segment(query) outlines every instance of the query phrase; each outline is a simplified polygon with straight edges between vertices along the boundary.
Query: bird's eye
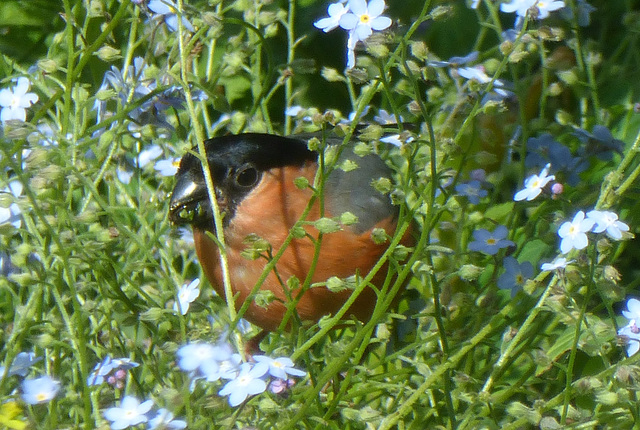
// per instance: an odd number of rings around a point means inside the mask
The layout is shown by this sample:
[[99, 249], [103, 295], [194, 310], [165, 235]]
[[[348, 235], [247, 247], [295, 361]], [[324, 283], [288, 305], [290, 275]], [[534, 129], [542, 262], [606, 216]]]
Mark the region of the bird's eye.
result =
[[252, 187], [256, 185], [260, 177], [259, 172], [255, 168], [251, 167], [245, 167], [238, 171], [235, 176], [235, 183], [241, 187]]

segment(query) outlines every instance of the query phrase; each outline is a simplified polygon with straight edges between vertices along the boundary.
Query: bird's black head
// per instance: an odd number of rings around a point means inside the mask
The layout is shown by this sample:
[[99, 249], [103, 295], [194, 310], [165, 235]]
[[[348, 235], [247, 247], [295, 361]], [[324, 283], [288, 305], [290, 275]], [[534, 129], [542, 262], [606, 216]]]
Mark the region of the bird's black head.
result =
[[[251, 134], [232, 135], [215, 138], [205, 141], [205, 151], [215, 188], [217, 201], [224, 215], [225, 224], [231, 219], [237, 206], [247, 194], [259, 184], [264, 172], [274, 168], [295, 165], [301, 165], [308, 161], [315, 161], [318, 155], [307, 148], [305, 141], [293, 138], [288, 138], [274, 135], [250, 133]], [[169, 219], [176, 224], [189, 224], [202, 229], [213, 230], [213, 214], [205, 182], [202, 163], [196, 155], [197, 147], [182, 157], [176, 177], [177, 181], [170, 200]]]

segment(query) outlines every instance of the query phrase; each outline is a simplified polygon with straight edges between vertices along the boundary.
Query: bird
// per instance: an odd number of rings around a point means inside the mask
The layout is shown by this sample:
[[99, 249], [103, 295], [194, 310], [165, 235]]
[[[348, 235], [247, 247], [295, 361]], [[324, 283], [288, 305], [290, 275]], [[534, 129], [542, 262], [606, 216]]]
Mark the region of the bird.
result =
[[[399, 209], [390, 198], [373, 187], [372, 181], [382, 178], [392, 179], [392, 171], [378, 155], [371, 154], [360, 157], [353, 152], [353, 145], [348, 145], [339, 155], [337, 165], [347, 161], [357, 164], [355, 170], [335, 168], [326, 178], [321, 197], [315, 199], [302, 225], [305, 235], [295, 235], [259, 289], [271, 291], [273, 299], [266, 306], [251, 302], [242, 317], [268, 332], [277, 330], [287, 310], [288, 296], [285, 289], [286, 281], [294, 276], [302, 283], [311, 271], [311, 285], [325, 282], [325, 286], [315, 286], [304, 291], [295, 307], [301, 321], [317, 322], [325, 315], [335, 314], [351, 296], [352, 290], [333, 291], [326, 287], [326, 281], [333, 277], [343, 279], [355, 275], [366, 276], [387, 249], [388, 243], [376, 243], [371, 236], [373, 229], [382, 228], [392, 237], [399, 222]], [[314, 188], [300, 185], [299, 178], [305, 178], [308, 184], [313, 184], [318, 168], [319, 153], [308, 148], [308, 138], [258, 133], [246, 133], [216, 137], [203, 142], [215, 191], [215, 198], [222, 216], [222, 224], [231, 288], [235, 298], [234, 307], [239, 309], [253, 290], [267, 264], [265, 258], [249, 259], [242, 254], [247, 247], [247, 238], [258, 238], [267, 242], [275, 254], [283, 245], [291, 229], [301, 217], [314, 194]], [[205, 180], [203, 165], [195, 147], [182, 157], [176, 176], [176, 182], [169, 202], [169, 220], [175, 225], [191, 224], [196, 253], [204, 273], [217, 293], [225, 298], [219, 246], [211, 237], [216, 231], [213, 212]], [[373, 289], [366, 287], [345, 314], [346, 318], [354, 317], [365, 322], [369, 320], [377, 299]], [[319, 252], [314, 266], [315, 243], [320, 234], [312, 222], [324, 218], [334, 219], [347, 212], [355, 215], [357, 222], [341, 225], [339, 231], [323, 234]], [[387, 264], [372, 278], [372, 284], [381, 287], [387, 275]], [[406, 246], [413, 245], [412, 231], [408, 229], [400, 243]], [[330, 145], [343, 140], [334, 137], [326, 139]]]

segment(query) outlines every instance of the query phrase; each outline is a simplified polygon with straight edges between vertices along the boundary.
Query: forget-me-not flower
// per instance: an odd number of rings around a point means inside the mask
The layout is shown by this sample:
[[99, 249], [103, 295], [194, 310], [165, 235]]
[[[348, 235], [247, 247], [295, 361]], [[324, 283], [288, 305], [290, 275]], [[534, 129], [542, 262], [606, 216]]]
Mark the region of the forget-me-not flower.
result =
[[[179, 10], [176, 4], [171, 0], [151, 0], [148, 5], [149, 9], [159, 15], [161, 15], [168, 28], [172, 31], [178, 31], [178, 14]], [[191, 32], [195, 32], [195, 29], [186, 17], [182, 16], [182, 22], [185, 29]]]
[[127, 358], [118, 358], [112, 359], [108, 354], [101, 362], [96, 365], [87, 379], [87, 385], [92, 386], [99, 385], [106, 381], [112, 385], [116, 385], [116, 379], [122, 379], [120, 378], [111, 379], [109, 376], [115, 376], [116, 373], [121, 370], [126, 372], [128, 370], [139, 366], [139, 364]]
[[28, 379], [24, 380], [21, 386], [22, 388], [22, 397], [25, 402], [32, 405], [46, 403], [52, 400], [57, 394], [60, 388], [60, 382], [55, 380], [48, 376], [44, 376], [36, 379]]
[[250, 363], [243, 363], [240, 367], [237, 377], [230, 381], [220, 390], [219, 395], [224, 396], [229, 396], [229, 404], [234, 407], [239, 405], [245, 401], [250, 396], [259, 394], [265, 391], [267, 387], [265, 380], [261, 378], [267, 373], [269, 366], [262, 363], [257, 363], [253, 365]]
[[587, 213], [587, 218], [592, 220], [596, 223], [593, 229], [593, 233], [599, 233], [606, 232], [613, 240], [620, 240], [622, 237], [622, 232], [629, 231], [629, 226], [626, 224], [618, 220], [618, 215], [610, 211], [606, 211], [592, 210]]
[[624, 317], [628, 319], [629, 321], [628, 325], [618, 330], [618, 335], [623, 336], [627, 338], [627, 355], [631, 356], [637, 353], [640, 349], [640, 328], [637, 324], [637, 321], [640, 321], [640, 301], [634, 298], [632, 298], [627, 301], [627, 310], [622, 312]]
[[456, 192], [462, 195], [467, 197], [468, 201], [472, 204], [478, 204], [481, 198], [488, 196], [488, 190], [482, 189], [480, 181], [472, 180], [467, 183], [463, 183], [457, 184], [455, 188]]
[[468, 244], [468, 250], [482, 252], [489, 255], [496, 255], [500, 249], [515, 246], [515, 243], [505, 238], [508, 236], [508, 229], [502, 225], [498, 225], [492, 233], [485, 229], [474, 230], [473, 235], [474, 241]]
[[572, 221], [568, 221], [562, 224], [558, 230], [558, 234], [562, 240], [560, 246], [561, 251], [564, 255], [573, 249], [582, 250], [588, 245], [588, 238], [586, 234], [594, 226], [595, 222], [593, 219], [587, 218], [585, 220], [585, 214], [583, 211], [579, 211], [574, 217]]
[[526, 281], [532, 277], [534, 273], [533, 265], [527, 261], [520, 263], [513, 257], [506, 257], [503, 262], [506, 272], [499, 277], [497, 282], [498, 288], [511, 290], [511, 297], [515, 296], [516, 293], [522, 289]]
[[186, 283], [179, 289], [176, 302], [175, 302], [173, 307], [174, 311], [179, 312], [184, 316], [188, 312], [190, 305], [200, 294], [200, 290], [198, 287], [200, 283], [200, 279], [194, 279], [191, 283], [187, 284]]
[[178, 420], [174, 419], [174, 415], [166, 409], [162, 408], [157, 411], [156, 416], [148, 421], [148, 426], [149, 430], [162, 429], [177, 430], [184, 429], [188, 426], [184, 420]]
[[306, 372], [295, 368], [292, 360], [287, 357], [279, 357], [274, 359], [264, 355], [254, 355], [253, 358], [256, 362], [266, 364], [268, 367], [268, 372], [271, 376], [285, 380], [287, 379], [288, 375], [302, 377], [306, 375]]
[[159, 172], [163, 176], [173, 176], [177, 173], [179, 166], [181, 158], [179, 157], [172, 157], [157, 161], [154, 165], [154, 169]]
[[[22, 377], [26, 377], [32, 365], [42, 360], [42, 357], [36, 357], [35, 353], [31, 352], [21, 352], [17, 354], [9, 368], [7, 376], [18, 375]], [[0, 379], [4, 374], [5, 370], [5, 366], [0, 366]]]
[[517, 192], [514, 196], [514, 201], [520, 201], [525, 200], [530, 201], [536, 198], [541, 192], [544, 187], [551, 181], [555, 179], [555, 175], [548, 175], [551, 165], [547, 164], [542, 170], [539, 175], [534, 174], [525, 180], [525, 188]]
[[507, 13], [511, 13], [515, 12], [519, 18], [524, 18], [529, 12], [534, 19], [546, 19], [550, 14], [550, 12], [562, 9], [565, 5], [564, 1], [554, 0], [512, 0], [508, 3], [503, 3], [499, 6], [501, 11]]
[[324, 31], [325, 33], [331, 31], [339, 26], [339, 22], [341, 17], [349, 11], [348, 5], [345, 5], [346, 1], [334, 3], [328, 6], [328, 13], [329, 17], [321, 19], [315, 22], [314, 21], [314, 26]]
[[125, 396], [122, 400], [119, 407], [114, 407], [107, 409], [104, 413], [104, 417], [111, 422], [111, 430], [117, 430], [124, 429], [131, 426], [135, 426], [142, 423], [146, 423], [148, 420], [147, 414], [153, 406], [153, 400], [148, 400], [141, 403], [138, 399], [132, 396]]
[[13, 120], [26, 121], [26, 109], [38, 101], [38, 95], [34, 93], [29, 93], [30, 83], [29, 79], [24, 77], [17, 78], [16, 86], [12, 89], [4, 89], [0, 90], [0, 105], [2, 108], [0, 112], [0, 121], [4, 122], [6, 121]]
[[543, 263], [541, 266], [541, 270], [544, 271], [549, 271], [565, 269], [567, 265], [573, 262], [573, 260], [567, 261], [567, 259], [563, 257], [558, 257], [549, 263]]

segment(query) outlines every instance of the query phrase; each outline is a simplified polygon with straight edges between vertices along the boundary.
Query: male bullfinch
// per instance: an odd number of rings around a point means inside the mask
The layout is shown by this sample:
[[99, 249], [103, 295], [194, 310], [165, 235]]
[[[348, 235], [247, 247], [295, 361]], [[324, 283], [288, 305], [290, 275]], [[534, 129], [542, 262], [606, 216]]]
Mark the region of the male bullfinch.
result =
[[[306, 139], [252, 133], [214, 138], [205, 142], [206, 156], [215, 188], [217, 202], [221, 211], [231, 287], [236, 298], [236, 310], [243, 304], [263, 273], [267, 260], [262, 258], [251, 260], [241, 255], [247, 247], [246, 237], [256, 235], [270, 244], [275, 255], [284, 243], [292, 227], [301, 217], [314, 193], [312, 188], [295, 186], [294, 181], [302, 176], [312, 185], [318, 168], [318, 153], [308, 149]], [[359, 166], [352, 170], [335, 168], [326, 178], [322, 195], [315, 200], [305, 220], [314, 221], [324, 217], [339, 217], [348, 211], [357, 217], [357, 223], [342, 226], [339, 231], [323, 234], [318, 256], [314, 260], [315, 244], [320, 232], [310, 223], [302, 223], [306, 234], [291, 241], [272, 271], [268, 274], [259, 289], [272, 291], [274, 298], [265, 308], [252, 302], [243, 316], [250, 322], [271, 332], [279, 326], [285, 314], [288, 300], [298, 298], [299, 289], [288, 296], [285, 291], [287, 280], [295, 276], [302, 283], [312, 269], [311, 284], [322, 283], [332, 277], [345, 278], [353, 275], [366, 276], [386, 250], [388, 244], [376, 244], [371, 237], [373, 228], [382, 228], [392, 237], [397, 226], [399, 209], [393, 205], [389, 197], [374, 188], [371, 182], [380, 178], [391, 178], [391, 170], [377, 155], [356, 156], [350, 147], [345, 147], [337, 163], [350, 159]], [[218, 247], [207, 233], [215, 234], [213, 212], [205, 183], [202, 164], [197, 156], [188, 152], [182, 159], [176, 176], [177, 180], [171, 199], [169, 218], [175, 224], [192, 224], [197, 255], [207, 277], [219, 295], [224, 296], [223, 278]], [[353, 292], [348, 289], [336, 292], [322, 286], [307, 289], [296, 304], [296, 311], [301, 320], [317, 321], [323, 316], [337, 313]], [[376, 293], [367, 286], [346, 313], [367, 322], [376, 303]], [[372, 280], [372, 285], [381, 286], [387, 274], [386, 264]], [[406, 245], [412, 245], [412, 238], [408, 232], [401, 242]]]

